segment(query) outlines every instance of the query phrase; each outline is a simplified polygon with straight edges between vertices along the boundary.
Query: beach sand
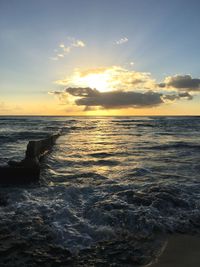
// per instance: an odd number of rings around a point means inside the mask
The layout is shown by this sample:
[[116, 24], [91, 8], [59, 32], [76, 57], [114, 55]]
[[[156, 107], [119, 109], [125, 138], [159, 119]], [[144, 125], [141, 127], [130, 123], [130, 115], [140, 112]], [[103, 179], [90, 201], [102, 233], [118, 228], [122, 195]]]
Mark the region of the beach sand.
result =
[[170, 236], [166, 247], [162, 255], [158, 258], [157, 262], [151, 265], [151, 267], [196, 267], [200, 266], [200, 236], [186, 235], [174, 235]]

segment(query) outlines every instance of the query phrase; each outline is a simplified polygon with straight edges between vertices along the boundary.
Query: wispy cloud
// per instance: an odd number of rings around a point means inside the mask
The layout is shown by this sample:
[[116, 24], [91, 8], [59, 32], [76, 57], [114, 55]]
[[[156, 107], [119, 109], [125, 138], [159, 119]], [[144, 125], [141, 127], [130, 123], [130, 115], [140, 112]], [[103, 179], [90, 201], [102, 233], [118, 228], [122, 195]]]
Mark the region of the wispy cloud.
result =
[[85, 43], [81, 40], [74, 40], [74, 42], [72, 44], [73, 47], [85, 47]]
[[120, 39], [115, 42], [116, 45], [121, 45], [128, 42], [128, 38], [126, 37], [124, 37]]
[[63, 58], [64, 56], [64, 54], [57, 54], [57, 57]]
[[67, 38], [66, 42], [61, 42], [55, 50], [54, 48], [55, 56], [49, 58], [52, 60], [56, 61], [63, 58], [73, 50], [73, 49], [78, 48], [84, 48], [86, 45], [84, 41], [82, 40], [76, 39], [73, 37], [67, 37]]

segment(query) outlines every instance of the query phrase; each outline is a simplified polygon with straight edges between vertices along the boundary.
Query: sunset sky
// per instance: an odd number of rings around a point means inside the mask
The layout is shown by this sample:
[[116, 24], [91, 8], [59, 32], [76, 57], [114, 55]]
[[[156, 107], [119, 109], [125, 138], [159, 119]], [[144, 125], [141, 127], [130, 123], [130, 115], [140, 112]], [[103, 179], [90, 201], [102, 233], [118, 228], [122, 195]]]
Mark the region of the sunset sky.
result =
[[0, 115], [127, 115], [200, 115], [200, 18], [199, 14], [200, 6], [200, 1], [196, 0], [92, 0], [0, 0]]

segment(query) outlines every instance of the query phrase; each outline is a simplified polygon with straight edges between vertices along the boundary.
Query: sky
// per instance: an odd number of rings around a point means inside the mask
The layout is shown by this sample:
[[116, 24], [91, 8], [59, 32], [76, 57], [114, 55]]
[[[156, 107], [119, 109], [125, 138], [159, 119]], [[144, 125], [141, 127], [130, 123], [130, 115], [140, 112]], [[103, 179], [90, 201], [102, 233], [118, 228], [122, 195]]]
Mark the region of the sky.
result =
[[200, 0], [100, 0], [0, 0], [0, 115], [143, 115], [200, 115], [200, 55], [199, 51], [200, 43], [200, 18], [199, 14], [200, 6]]

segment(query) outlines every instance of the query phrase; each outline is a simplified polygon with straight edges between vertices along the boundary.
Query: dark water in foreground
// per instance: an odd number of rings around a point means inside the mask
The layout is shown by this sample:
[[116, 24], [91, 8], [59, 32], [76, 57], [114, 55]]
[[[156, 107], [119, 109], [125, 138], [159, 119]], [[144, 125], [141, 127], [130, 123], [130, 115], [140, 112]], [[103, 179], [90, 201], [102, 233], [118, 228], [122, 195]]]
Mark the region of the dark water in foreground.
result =
[[58, 140], [51, 154], [44, 160], [40, 184], [14, 188], [8, 187], [0, 188], [0, 255], [0, 266], [47, 266], [136, 266], [140, 264], [147, 263], [159, 253], [164, 243], [163, 236], [167, 233], [196, 233], [200, 231], [200, 117], [98, 117], [92, 118], [72, 117], [0, 117], [0, 164], [4, 164], [10, 159], [23, 159], [28, 140], [40, 139], [55, 131], [62, 130], [62, 135]]

